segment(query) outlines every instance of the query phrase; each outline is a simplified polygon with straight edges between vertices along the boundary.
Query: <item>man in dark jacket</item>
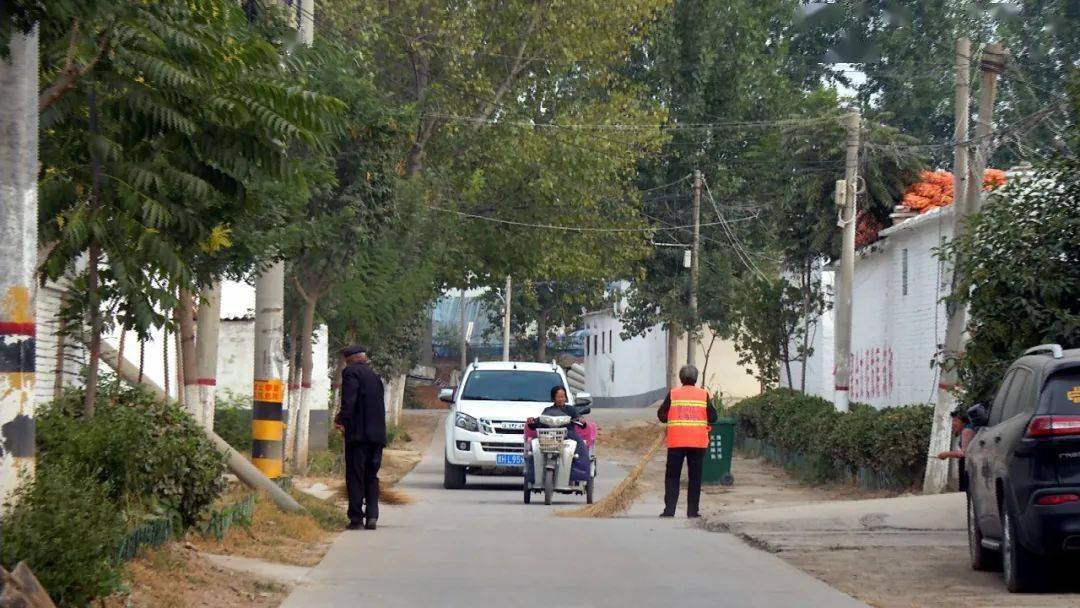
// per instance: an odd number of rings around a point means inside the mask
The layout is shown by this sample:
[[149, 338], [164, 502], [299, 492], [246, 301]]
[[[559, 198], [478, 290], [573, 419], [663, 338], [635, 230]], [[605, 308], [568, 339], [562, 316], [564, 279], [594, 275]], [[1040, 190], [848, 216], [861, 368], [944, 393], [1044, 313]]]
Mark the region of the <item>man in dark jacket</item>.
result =
[[341, 407], [334, 424], [344, 433], [345, 452], [346, 484], [349, 502], [348, 511], [348, 529], [355, 530], [363, 527], [370, 530], [375, 530], [379, 514], [378, 499], [379, 495], [378, 476], [383, 449], [387, 442], [383, 382], [371, 368], [367, 348], [357, 345], [345, 348], [342, 352], [346, 365], [342, 373], [341, 394]]

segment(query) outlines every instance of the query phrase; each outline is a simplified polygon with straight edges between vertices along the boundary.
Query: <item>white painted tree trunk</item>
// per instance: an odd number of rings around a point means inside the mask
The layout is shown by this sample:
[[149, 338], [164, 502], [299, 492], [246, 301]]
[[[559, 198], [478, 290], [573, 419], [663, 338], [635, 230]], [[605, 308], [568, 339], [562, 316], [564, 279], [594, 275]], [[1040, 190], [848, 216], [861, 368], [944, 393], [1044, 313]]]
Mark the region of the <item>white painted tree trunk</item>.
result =
[[216, 385], [221, 296], [220, 282], [216, 281], [201, 291], [197, 318], [196, 341], [196, 369], [198, 389], [199, 410], [201, 414], [201, 422], [207, 429], [213, 429], [216, 403]]
[[384, 384], [384, 402], [387, 422], [392, 425], [396, 425], [400, 423], [400, 415], [403, 408], [407, 374], [399, 374], [401, 375], [391, 376]]
[[9, 57], [0, 60], [0, 90], [3, 100], [0, 104], [0, 423], [4, 430], [4, 450], [0, 458], [0, 502], [7, 498], [19, 482], [20, 476], [32, 474], [34, 459], [34, 388], [35, 374], [34, 345], [36, 322], [34, 311], [35, 271], [37, 254], [38, 94], [38, 39], [36, 31], [26, 35], [13, 33], [8, 49]]
[[307, 470], [310, 432], [310, 406], [311, 390], [310, 386], [302, 385], [299, 392], [298, 405], [296, 416], [295, 455], [294, 470], [300, 474], [305, 474]]
[[301, 355], [301, 365], [299, 406], [297, 414], [295, 441], [296, 445], [294, 469], [301, 474], [305, 474], [307, 470], [310, 433], [310, 405], [313, 368], [313, 359], [312, 346], [314, 327], [314, 320], [317, 301], [313, 295], [306, 296], [299, 340]]
[[182, 400], [187, 410], [199, 424], [205, 426], [199, 395], [200, 391], [198, 380], [199, 375], [197, 369], [195, 308], [194, 295], [186, 289], [180, 289], [179, 293], [180, 303], [176, 310], [179, 344], [178, 352], [180, 359], [177, 366], [178, 372], [178, 385], [183, 384]]

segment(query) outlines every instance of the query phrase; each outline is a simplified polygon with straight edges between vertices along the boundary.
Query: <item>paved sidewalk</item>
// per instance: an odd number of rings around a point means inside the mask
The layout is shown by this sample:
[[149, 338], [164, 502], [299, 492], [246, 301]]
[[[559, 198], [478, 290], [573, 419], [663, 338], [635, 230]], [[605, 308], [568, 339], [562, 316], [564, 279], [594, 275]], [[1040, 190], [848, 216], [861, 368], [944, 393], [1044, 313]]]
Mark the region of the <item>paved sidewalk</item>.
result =
[[860, 549], [872, 547], [966, 546], [966, 506], [964, 493], [952, 493], [937, 495], [911, 495], [892, 498], [820, 502], [803, 505], [725, 512], [708, 516], [704, 525], [713, 530], [731, 532], [760, 547], [772, 552], [818, 549]]

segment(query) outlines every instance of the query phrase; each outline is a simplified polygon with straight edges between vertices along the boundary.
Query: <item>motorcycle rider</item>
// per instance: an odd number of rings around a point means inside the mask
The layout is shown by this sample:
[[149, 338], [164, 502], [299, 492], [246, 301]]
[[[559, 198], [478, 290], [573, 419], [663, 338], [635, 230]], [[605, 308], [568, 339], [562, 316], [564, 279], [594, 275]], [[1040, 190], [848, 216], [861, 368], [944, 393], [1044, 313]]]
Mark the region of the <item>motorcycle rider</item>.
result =
[[[580, 437], [576, 433], [575, 427], [579, 425], [580, 410], [575, 406], [569, 405], [566, 391], [564, 387], [559, 384], [551, 388], [551, 397], [553, 404], [544, 410], [540, 415], [555, 416], [569, 416], [576, 422], [568, 428], [567, 437], [576, 441], [580, 441]], [[536, 428], [538, 422], [538, 418], [529, 418], [525, 423], [531, 428]]]

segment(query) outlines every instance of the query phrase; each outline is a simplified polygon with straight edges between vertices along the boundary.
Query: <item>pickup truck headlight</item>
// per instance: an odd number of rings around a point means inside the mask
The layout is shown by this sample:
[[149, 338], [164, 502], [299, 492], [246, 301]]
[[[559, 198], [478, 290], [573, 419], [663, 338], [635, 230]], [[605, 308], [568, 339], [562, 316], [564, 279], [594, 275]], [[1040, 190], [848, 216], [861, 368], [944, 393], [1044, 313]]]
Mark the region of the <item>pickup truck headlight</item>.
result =
[[464, 413], [456, 413], [455, 426], [471, 432], [479, 432], [479, 424], [476, 418]]

